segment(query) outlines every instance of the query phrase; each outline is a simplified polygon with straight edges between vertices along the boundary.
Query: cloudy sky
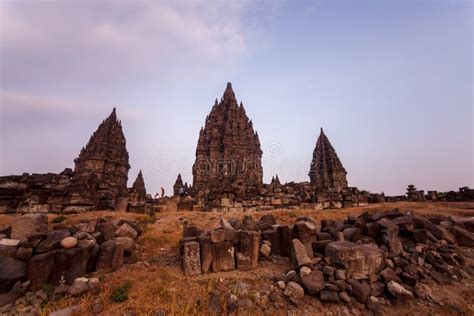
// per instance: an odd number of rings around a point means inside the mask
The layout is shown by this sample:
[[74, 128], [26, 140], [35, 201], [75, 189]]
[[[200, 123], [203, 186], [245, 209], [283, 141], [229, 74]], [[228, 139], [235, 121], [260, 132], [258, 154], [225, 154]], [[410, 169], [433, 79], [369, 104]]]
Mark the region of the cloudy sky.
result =
[[216, 97], [220, 98], [228, 81], [232, 82], [238, 101], [242, 101], [260, 136], [263, 153], [264, 180], [268, 182], [276, 172], [282, 181], [306, 181], [313, 149], [322, 125], [348, 172], [349, 185], [377, 192], [401, 194], [410, 182], [422, 189], [450, 190], [466, 185], [474, 187], [473, 100], [473, 3], [467, 0], [397, 1], [393, 0], [269, 1], [260, 0], [210, 1], [205, 0], [167, 1], [16, 1], [0, 0], [0, 175], [57, 172], [69, 167], [98, 124], [116, 107], [122, 121], [131, 163], [130, 185], [141, 168], [149, 193], [155, 193], [162, 185], [169, 193], [179, 171], [186, 182], [192, 182], [191, 170], [199, 131]]

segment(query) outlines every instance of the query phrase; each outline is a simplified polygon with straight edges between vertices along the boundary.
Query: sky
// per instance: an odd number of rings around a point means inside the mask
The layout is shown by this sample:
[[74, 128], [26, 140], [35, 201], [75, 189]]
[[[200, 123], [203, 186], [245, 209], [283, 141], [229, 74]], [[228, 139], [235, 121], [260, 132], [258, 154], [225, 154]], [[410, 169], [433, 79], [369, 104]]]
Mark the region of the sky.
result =
[[221, 98], [228, 81], [232, 83], [238, 102], [242, 101], [262, 144], [264, 177], [266, 184], [277, 173], [282, 182], [307, 181], [312, 154], [321, 126], [332, 143], [348, 173], [349, 185], [374, 192], [403, 195], [408, 184], [415, 184], [419, 189], [446, 191], [474, 185], [473, 40], [473, 2], [458, 0], [397, 1], [393, 0], [269, 1], [260, 0], [96, 1], [50, 1], [0, 0], [0, 175], [57, 172], [74, 166], [73, 160], [102, 120], [116, 107], [126, 138], [130, 159], [129, 186], [142, 168], [148, 193], [159, 192], [162, 185], [169, 194], [179, 172], [184, 180], [192, 184], [192, 168], [199, 131], [216, 98]]

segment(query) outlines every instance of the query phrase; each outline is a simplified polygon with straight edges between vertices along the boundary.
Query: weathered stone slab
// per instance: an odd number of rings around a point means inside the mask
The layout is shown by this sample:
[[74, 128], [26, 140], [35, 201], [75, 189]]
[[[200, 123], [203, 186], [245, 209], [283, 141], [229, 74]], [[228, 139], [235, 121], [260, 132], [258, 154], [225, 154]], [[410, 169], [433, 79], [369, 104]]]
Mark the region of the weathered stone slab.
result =
[[308, 266], [312, 264], [312, 260], [311, 259], [308, 255], [306, 247], [297, 239], [293, 239], [292, 242], [292, 263], [297, 265], [300, 267], [304, 266]]
[[221, 243], [215, 244], [211, 244], [212, 260], [212, 267], [214, 272], [225, 271], [231, 270], [235, 268], [234, 249], [233, 245], [230, 241], [226, 241]]
[[210, 236], [206, 235], [202, 235], [198, 237], [198, 239], [200, 244], [201, 256], [201, 267], [202, 273], [207, 273], [211, 267], [212, 261], [211, 240]]
[[46, 235], [48, 228], [48, 217], [44, 214], [26, 214], [16, 219], [12, 226], [11, 237], [13, 239], [17, 239], [22, 240], [26, 239], [30, 235], [36, 235], [41, 234]]
[[237, 269], [242, 270], [248, 270], [252, 269], [252, 265], [251, 258], [248, 256], [246, 256], [240, 252], [236, 254], [236, 263]]
[[186, 276], [191, 276], [201, 274], [201, 264], [200, 247], [199, 242], [193, 241], [187, 242], [183, 245], [183, 270]]
[[254, 231], [242, 231], [241, 233], [240, 252], [244, 255], [250, 258], [252, 268], [254, 269], [258, 267], [258, 260], [260, 245], [260, 236], [258, 232]]

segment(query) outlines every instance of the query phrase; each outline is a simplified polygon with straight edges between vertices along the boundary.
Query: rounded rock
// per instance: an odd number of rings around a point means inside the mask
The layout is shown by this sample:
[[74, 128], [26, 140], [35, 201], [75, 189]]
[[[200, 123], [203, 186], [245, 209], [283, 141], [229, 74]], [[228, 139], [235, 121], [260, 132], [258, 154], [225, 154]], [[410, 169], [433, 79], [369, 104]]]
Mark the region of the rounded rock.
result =
[[78, 239], [74, 237], [65, 237], [61, 242], [62, 247], [66, 248], [67, 249], [72, 248], [76, 246], [78, 242]]
[[300, 275], [303, 276], [307, 275], [311, 273], [311, 269], [307, 267], [306, 268], [305, 266], [301, 268], [300, 271]]
[[290, 281], [286, 286], [284, 293], [284, 295], [292, 299], [300, 299], [304, 297], [305, 293], [303, 288], [297, 283], [296, 282]]
[[266, 244], [263, 244], [260, 249], [260, 253], [265, 257], [269, 257], [271, 252], [271, 247]]

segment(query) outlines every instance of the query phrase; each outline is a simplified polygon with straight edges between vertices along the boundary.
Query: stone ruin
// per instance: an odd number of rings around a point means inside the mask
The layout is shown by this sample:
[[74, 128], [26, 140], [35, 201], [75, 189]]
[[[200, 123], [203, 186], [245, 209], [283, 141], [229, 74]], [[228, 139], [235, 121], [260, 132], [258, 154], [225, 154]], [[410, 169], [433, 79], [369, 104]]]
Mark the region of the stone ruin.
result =
[[[126, 141], [122, 129], [121, 122], [117, 119], [115, 107], [109, 117], [104, 120], [93, 134], [85, 147], [81, 151], [78, 157], [74, 160], [75, 164], [73, 181], [76, 187], [90, 190], [97, 192], [97, 197], [98, 201], [96, 203], [98, 207], [113, 208], [116, 197], [123, 197], [127, 196], [127, 188], [128, 172], [130, 168], [129, 161], [129, 156], [126, 146]], [[85, 192], [78, 192], [82, 197]]]
[[[6, 176], [0, 177], [0, 213], [74, 213], [95, 210], [114, 210], [122, 211], [133, 210], [144, 212], [150, 204], [147, 197], [141, 170], [137, 180], [131, 190], [127, 189], [128, 172], [130, 168], [128, 152], [126, 148], [126, 142], [121, 123], [118, 119], [114, 108], [111, 114], [103, 121], [74, 161], [75, 163], [74, 171], [68, 168], [58, 174], [51, 173], [43, 174], [26, 174], [15, 176]], [[129, 196], [131, 202], [129, 206]]]
[[[193, 168], [193, 186], [188, 186], [179, 175], [173, 188], [174, 197], [178, 197], [181, 189], [186, 197], [179, 197], [178, 210], [228, 211], [251, 210], [270, 210], [280, 208], [322, 209], [361, 206], [371, 203], [402, 201], [444, 200], [449, 201], [474, 201], [474, 191], [466, 187], [457, 192], [452, 191], [444, 194], [429, 190], [428, 195], [410, 185], [406, 196], [393, 197], [361, 191], [354, 187], [348, 187], [347, 173], [329, 140], [322, 129], [314, 150], [309, 173], [310, 182], [282, 184], [277, 175], [268, 185], [262, 182], [263, 173], [261, 164], [262, 152], [258, 135], [242, 104], [238, 104], [232, 86], [229, 82], [220, 101], [216, 101], [200, 131]], [[165, 207], [165, 199], [153, 199], [146, 191], [141, 170], [132, 188], [127, 189], [128, 172], [130, 168], [125, 136], [115, 109], [99, 126], [75, 160], [74, 170], [67, 168], [62, 173], [30, 174], [0, 177], [0, 213], [74, 213], [95, 210], [110, 210], [152, 213]]]
[[[135, 241], [142, 232], [144, 227], [139, 223], [126, 220], [101, 218], [94, 220], [86, 220], [74, 225], [68, 226], [56, 224], [53, 230], [48, 230], [48, 219], [46, 214], [26, 214], [16, 219], [11, 226], [0, 229], [0, 309], [4, 312], [17, 313], [26, 312], [15, 309], [19, 306], [30, 304], [32, 309], [36, 310], [46, 298], [41, 290], [50, 285], [56, 295], [68, 294], [76, 296], [97, 288], [100, 282], [98, 278], [83, 278], [86, 274], [96, 271], [110, 272], [119, 268], [135, 250]], [[14, 304], [16, 300], [23, 300], [25, 304]]]
[[[312, 209], [336, 208], [367, 205], [367, 194], [363, 194], [355, 188], [348, 187], [345, 170], [334, 149], [322, 129], [315, 148], [309, 174], [311, 182], [281, 184], [278, 176], [274, 177], [269, 185], [262, 183], [262, 169], [261, 162], [262, 152], [257, 132], [255, 132], [242, 104], [238, 105], [232, 86], [228, 83], [223, 97], [220, 102], [216, 102], [206, 119], [204, 128], [201, 129], [196, 151], [196, 160], [193, 167], [193, 187], [188, 193], [193, 197], [191, 210], [223, 210], [227, 211], [248, 210], [269, 210], [282, 207], [289, 208], [302, 207]], [[179, 175], [174, 187], [175, 197], [179, 188], [183, 186], [181, 177]], [[189, 198], [186, 202], [186, 209], [190, 209]]]
[[193, 189], [201, 195], [216, 189], [229, 187], [235, 190], [241, 190], [246, 186], [261, 185], [263, 174], [261, 162], [262, 152], [258, 135], [254, 130], [252, 121], [247, 116], [243, 104], [238, 105], [231, 83], [228, 83], [220, 102], [215, 101], [210, 113], [206, 118], [205, 125], [200, 131], [196, 152], [196, 158], [193, 168]]
[[415, 298], [429, 301], [429, 292], [425, 291], [427, 283], [451, 284], [474, 276], [474, 263], [464, 256], [466, 251], [472, 251], [474, 247], [474, 220], [470, 218], [414, 215], [411, 211], [404, 212], [395, 209], [382, 213], [364, 213], [357, 217], [351, 215], [345, 220], [327, 220], [317, 221], [308, 216], [299, 217], [293, 226], [279, 225], [271, 214], [264, 215], [257, 222], [249, 216], [239, 219], [221, 220], [220, 227], [212, 230], [199, 230], [191, 225], [185, 227], [181, 242], [182, 270], [188, 276], [220, 271], [258, 269], [259, 261], [266, 260], [281, 263], [277, 258], [287, 257], [289, 268], [287, 274], [275, 276], [274, 281], [280, 296], [297, 305], [305, 295], [317, 296], [321, 302], [339, 303], [371, 310], [380, 313], [394, 301]]
[[329, 140], [325, 134], [322, 128], [313, 153], [313, 157], [309, 174], [311, 184], [317, 188], [315, 189], [324, 191], [331, 190], [340, 191], [343, 189], [348, 187], [348, 183], [346, 177], [347, 173], [342, 164]]

